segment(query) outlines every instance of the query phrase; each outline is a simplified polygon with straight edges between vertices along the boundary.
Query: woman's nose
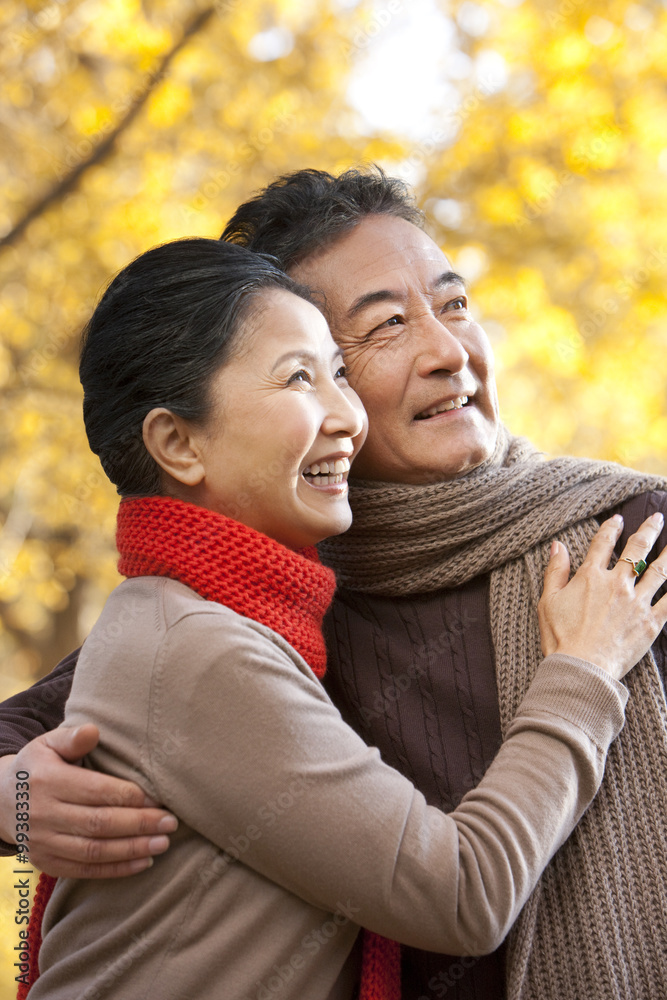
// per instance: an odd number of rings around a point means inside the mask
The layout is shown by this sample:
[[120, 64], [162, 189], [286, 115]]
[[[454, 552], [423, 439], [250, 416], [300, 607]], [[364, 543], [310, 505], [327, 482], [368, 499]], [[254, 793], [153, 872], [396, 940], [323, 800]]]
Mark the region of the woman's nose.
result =
[[355, 438], [367, 428], [367, 418], [365, 410], [357, 393], [349, 386], [342, 387], [334, 383], [330, 397], [327, 401], [327, 413], [323, 422], [323, 431], [328, 434], [336, 434]]

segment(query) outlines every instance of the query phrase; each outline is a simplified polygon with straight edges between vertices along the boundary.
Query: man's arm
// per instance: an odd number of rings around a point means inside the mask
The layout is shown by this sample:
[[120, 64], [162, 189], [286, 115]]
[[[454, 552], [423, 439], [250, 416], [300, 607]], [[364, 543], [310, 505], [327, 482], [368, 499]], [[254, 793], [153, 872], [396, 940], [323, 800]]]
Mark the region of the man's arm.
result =
[[31, 687], [0, 704], [0, 853], [14, 853], [17, 772], [27, 772], [30, 791], [29, 853], [32, 862], [40, 869], [57, 876], [86, 877], [118, 877], [142, 871], [152, 863], [151, 857], [167, 849], [169, 843], [167, 835], [177, 827], [177, 821], [146, 796], [135, 784], [74, 766], [97, 745], [99, 733], [93, 725], [51, 732], [62, 720], [78, 655], [78, 649], [60, 663], [51, 673]]
[[0, 757], [9, 754], [17, 754], [29, 741], [59, 726], [63, 721], [65, 704], [70, 693], [73, 675], [80, 651], [77, 649], [60, 662], [50, 673], [27, 689], [7, 699], [0, 704]]

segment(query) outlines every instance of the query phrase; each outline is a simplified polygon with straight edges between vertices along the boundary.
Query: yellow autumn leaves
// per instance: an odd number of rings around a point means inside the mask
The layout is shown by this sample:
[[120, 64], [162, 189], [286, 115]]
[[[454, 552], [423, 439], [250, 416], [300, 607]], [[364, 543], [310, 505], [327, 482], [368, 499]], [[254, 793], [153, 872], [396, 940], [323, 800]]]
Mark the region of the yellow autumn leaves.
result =
[[[378, 161], [390, 172], [404, 169], [429, 217], [429, 229], [470, 282], [473, 305], [496, 349], [502, 411], [509, 425], [547, 450], [589, 454], [667, 474], [667, 8], [638, 0], [529, 0], [511, 4], [493, 0], [432, 0], [452, 22], [452, 49], [442, 53], [441, 72], [459, 96], [440, 108], [420, 141], [378, 130], [349, 105], [347, 78], [361, 53], [366, 58], [422, 6], [394, 0], [216, 0], [6, 0], [0, 11], [0, 139], [0, 370], [0, 643], [2, 695], [45, 671], [81, 640], [116, 577], [113, 538], [116, 497], [87, 448], [81, 421], [77, 361], [79, 331], [106, 283], [130, 258], [158, 242], [186, 235], [217, 236], [236, 206], [279, 174], [305, 166], [337, 171], [355, 163]], [[410, 61], [417, 52], [395, 67], [409, 85]], [[427, 95], [415, 94], [415, 120]], [[8, 900], [1, 919], [12, 926]], [[0, 984], [0, 1000], [14, 994]]]

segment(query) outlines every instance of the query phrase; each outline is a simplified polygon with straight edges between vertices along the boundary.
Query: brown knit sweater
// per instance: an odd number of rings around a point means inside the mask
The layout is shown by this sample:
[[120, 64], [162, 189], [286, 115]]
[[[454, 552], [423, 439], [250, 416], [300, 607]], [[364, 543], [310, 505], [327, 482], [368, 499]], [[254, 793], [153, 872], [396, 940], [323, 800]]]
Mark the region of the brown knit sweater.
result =
[[[429, 803], [451, 811], [470, 788], [476, 786], [497, 752], [501, 739], [493, 646], [489, 616], [489, 575], [485, 573], [458, 587], [400, 598], [361, 594], [348, 589], [339, 590], [325, 625], [329, 664], [326, 686], [346, 721], [368, 742], [379, 747], [385, 761], [411, 779], [425, 795]], [[503, 949], [472, 962], [462, 958], [403, 948], [403, 1000], [438, 1000], [505, 1000]], [[616, 550], [620, 552], [628, 537], [646, 517], [660, 509], [667, 517], [667, 494], [645, 493], [619, 506], [626, 525]], [[667, 632], [663, 632], [652, 648], [664, 683], [667, 660]], [[654, 549], [654, 554], [667, 544], [667, 526]], [[609, 994], [611, 1000], [627, 996], [619, 983], [619, 992]], [[615, 512], [616, 508], [600, 514], [601, 519]]]

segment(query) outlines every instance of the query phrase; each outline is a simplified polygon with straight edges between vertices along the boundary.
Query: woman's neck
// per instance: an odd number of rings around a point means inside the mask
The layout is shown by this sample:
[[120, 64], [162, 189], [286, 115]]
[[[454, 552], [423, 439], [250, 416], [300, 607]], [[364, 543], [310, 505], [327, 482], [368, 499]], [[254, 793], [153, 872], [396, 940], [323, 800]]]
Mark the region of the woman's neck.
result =
[[185, 584], [205, 599], [225, 605], [237, 613], [265, 625], [284, 637], [304, 658], [318, 676], [323, 676], [326, 665], [326, 655], [321, 630], [323, 617], [333, 597], [336, 582], [333, 572], [321, 565], [314, 547], [295, 552], [250, 527], [214, 511], [172, 497], [145, 497], [122, 500], [118, 513], [117, 544], [120, 553], [119, 572], [125, 576], [164, 576]]

